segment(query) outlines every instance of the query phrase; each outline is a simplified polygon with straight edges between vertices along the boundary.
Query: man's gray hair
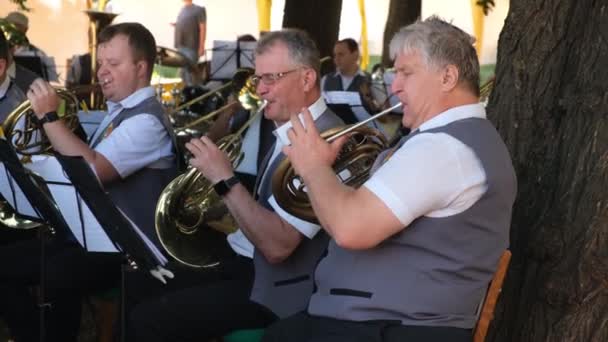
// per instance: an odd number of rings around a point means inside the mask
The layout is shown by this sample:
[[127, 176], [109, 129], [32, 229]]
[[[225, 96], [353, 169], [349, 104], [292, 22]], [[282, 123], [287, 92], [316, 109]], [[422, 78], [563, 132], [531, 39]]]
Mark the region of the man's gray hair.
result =
[[256, 56], [266, 53], [274, 44], [280, 42], [286, 45], [291, 60], [295, 63], [315, 70], [318, 79], [320, 75], [320, 53], [315, 43], [305, 31], [297, 29], [284, 29], [282, 30], [269, 32], [263, 35], [258, 42], [255, 51]]
[[436, 16], [432, 16], [423, 21], [420, 21], [402, 28], [392, 39], [390, 43], [390, 55], [393, 60], [400, 54], [409, 54], [415, 51], [419, 52], [428, 67], [439, 68], [452, 64], [456, 66], [459, 72], [459, 81], [476, 94], [479, 95], [479, 63], [474, 45], [475, 39], [464, 31]]

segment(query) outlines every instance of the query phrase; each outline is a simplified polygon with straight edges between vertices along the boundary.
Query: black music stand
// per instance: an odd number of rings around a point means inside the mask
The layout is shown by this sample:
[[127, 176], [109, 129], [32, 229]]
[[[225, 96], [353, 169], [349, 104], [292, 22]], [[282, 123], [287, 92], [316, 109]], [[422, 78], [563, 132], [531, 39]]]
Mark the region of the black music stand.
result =
[[43, 61], [41, 57], [37, 56], [13, 56], [15, 63], [21, 66], [26, 68], [41, 77], [48, 81], [48, 76], [46, 66]]
[[[4, 139], [0, 139], [0, 160], [4, 165], [6, 169], [9, 182], [13, 196], [13, 200], [15, 203], [15, 189], [10, 177], [18, 185], [32, 207], [37, 213], [39, 217], [34, 217], [27, 215], [21, 215], [26, 218], [40, 222], [53, 229], [58, 236], [66, 237], [71, 232], [54, 201], [50, 195], [48, 188], [44, 180], [28, 171], [24, 168], [10, 144]], [[40, 309], [40, 340], [44, 342], [45, 338], [45, 310], [50, 307], [50, 303], [46, 302], [45, 294], [46, 282], [46, 253], [45, 249], [47, 240], [47, 228], [43, 227], [40, 233], [41, 252], [40, 261], [40, 281], [39, 288], [38, 305]], [[12, 208], [19, 214], [19, 208]]]
[[334, 104], [328, 103], [327, 105], [329, 109], [330, 109], [339, 117], [343, 120], [345, 124], [354, 124], [358, 122], [359, 122], [350, 105], [341, 103], [339, 104]]
[[231, 41], [216, 41], [219, 45], [209, 49], [214, 52], [210, 65], [210, 72], [209, 79], [212, 80], [225, 81], [230, 80], [236, 71], [243, 67], [248, 67], [253, 68], [254, 64], [253, 58], [253, 54], [256, 42], [240, 41], [237, 39], [235, 42]]
[[62, 166], [66, 174], [103, 229], [111, 240], [118, 246], [123, 256], [121, 271], [121, 338], [123, 342], [126, 325], [125, 308], [126, 291], [125, 274], [129, 267], [133, 267], [135, 262], [137, 267], [142, 266], [149, 270], [166, 265], [167, 260], [161, 258], [150, 249], [156, 247], [146, 242], [133, 225], [116, 206], [97, 181], [97, 177], [83, 158], [57, 155], [57, 159]]

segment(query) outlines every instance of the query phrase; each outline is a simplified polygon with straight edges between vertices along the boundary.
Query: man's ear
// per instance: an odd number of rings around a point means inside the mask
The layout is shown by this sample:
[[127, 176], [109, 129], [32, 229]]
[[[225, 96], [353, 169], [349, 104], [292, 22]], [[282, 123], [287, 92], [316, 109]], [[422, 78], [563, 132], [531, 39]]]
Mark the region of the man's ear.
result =
[[306, 92], [311, 90], [312, 89], [316, 86], [317, 78], [317, 74], [314, 70], [314, 69], [309, 68], [305, 68], [303, 72], [303, 88]]
[[143, 60], [139, 60], [141, 61], [136, 62], [137, 74], [137, 76], [143, 78], [147, 78], [148, 68], [148, 63]]
[[450, 91], [458, 85], [459, 79], [459, 70], [454, 64], [449, 64], [443, 68], [441, 77], [442, 77], [441, 81], [442, 89], [445, 91]]

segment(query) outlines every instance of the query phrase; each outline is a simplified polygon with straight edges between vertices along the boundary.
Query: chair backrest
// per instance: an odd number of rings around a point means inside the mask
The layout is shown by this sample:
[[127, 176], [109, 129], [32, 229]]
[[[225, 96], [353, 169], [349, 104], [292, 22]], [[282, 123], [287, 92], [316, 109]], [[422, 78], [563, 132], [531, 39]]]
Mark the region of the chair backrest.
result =
[[502, 289], [502, 285], [508, 269], [511, 257], [511, 253], [509, 250], [505, 250], [502, 255], [499, 261], [498, 266], [485, 297], [479, 318], [478, 319], [475, 329], [474, 328], [473, 342], [483, 342], [485, 339], [489, 325], [494, 316], [494, 311], [497, 301]]

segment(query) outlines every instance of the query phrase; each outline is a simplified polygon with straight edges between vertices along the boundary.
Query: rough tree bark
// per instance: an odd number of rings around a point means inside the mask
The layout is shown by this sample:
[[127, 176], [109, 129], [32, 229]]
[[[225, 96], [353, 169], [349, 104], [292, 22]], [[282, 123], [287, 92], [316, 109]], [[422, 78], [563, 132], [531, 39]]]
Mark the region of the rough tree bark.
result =
[[382, 64], [385, 67], [392, 67], [392, 60], [390, 59], [388, 46], [393, 36], [400, 28], [416, 21], [421, 16], [421, 0], [391, 0], [390, 2], [388, 14], [383, 37]]
[[519, 192], [515, 205], [511, 235], [512, 261], [488, 341], [608, 341], [608, 191], [608, 67], [608, 5], [605, 0], [511, 0], [509, 13], [499, 40], [495, 87], [488, 106], [489, 117], [496, 125], [511, 151], [519, 182]]
[[341, 12], [342, 4], [342, 0], [286, 0], [284, 10], [283, 27], [288, 28], [298, 28], [307, 31], [317, 44], [322, 56], [332, 56], [334, 43], [338, 40]]

